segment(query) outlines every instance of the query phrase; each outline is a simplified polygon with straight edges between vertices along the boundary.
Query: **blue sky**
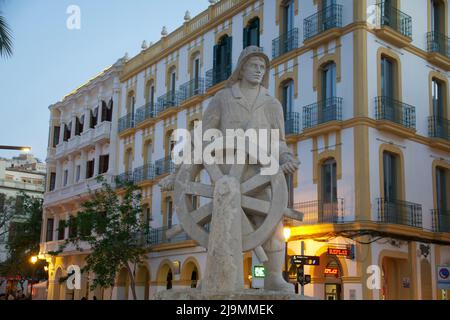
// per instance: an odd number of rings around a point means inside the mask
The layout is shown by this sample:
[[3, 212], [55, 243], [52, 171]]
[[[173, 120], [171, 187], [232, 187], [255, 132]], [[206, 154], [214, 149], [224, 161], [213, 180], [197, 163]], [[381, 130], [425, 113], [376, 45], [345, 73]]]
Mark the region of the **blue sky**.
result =
[[[192, 18], [210, 5], [206, 0], [40, 0], [0, 0], [0, 7], [13, 33], [14, 54], [12, 58], [0, 60], [0, 145], [26, 145], [32, 147], [32, 154], [45, 161], [47, 147], [49, 115], [48, 106], [60, 100], [65, 95], [113, 63], [127, 52], [131, 58], [139, 52], [143, 40], [157, 42], [160, 38], [160, 32], [164, 24], [170, 33], [182, 24], [185, 11], [190, 10]], [[70, 15], [65, 12], [70, 5], [78, 5], [81, 11], [81, 30], [68, 30], [65, 23]], [[0, 150], [0, 157], [12, 157], [18, 153]]]

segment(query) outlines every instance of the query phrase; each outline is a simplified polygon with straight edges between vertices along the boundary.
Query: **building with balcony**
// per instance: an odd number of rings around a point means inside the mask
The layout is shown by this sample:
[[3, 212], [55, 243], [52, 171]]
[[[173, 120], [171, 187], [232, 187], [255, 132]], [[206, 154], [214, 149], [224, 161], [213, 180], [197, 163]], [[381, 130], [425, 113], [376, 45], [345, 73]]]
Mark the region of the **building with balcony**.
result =
[[[223, 88], [243, 48], [249, 45], [258, 45], [271, 59], [269, 91], [283, 106], [287, 142], [301, 162], [298, 172], [288, 180], [290, 204], [306, 215], [302, 222], [286, 220], [292, 231], [286, 256], [302, 253], [320, 257], [320, 266], [306, 266], [304, 271], [312, 276], [312, 283], [305, 286], [305, 294], [322, 299], [438, 299], [449, 295], [437, 286], [436, 266], [450, 264], [449, 206], [450, 146], [448, 129], [449, 107], [448, 5], [446, 0], [395, 1], [353, 0], [223, 0], [211, 5], [207, 9], [126, 62], [121, 72], [118, 99], [114, 104], [117, 121], [110, 123], [117, 147], [109, 152], [117, 159], [115, 169], [120, 181], [132, 181], [142, 187], [143, 216], [151, 230], [145, 240], [149, 248], [145, 263], [139, 267], [137, 288], [139, 299], [148, 298], [160, 290], [194, 286], [204, 273], [207, 252], [184, 233], [169, 239], [164, 232], [178, 225], [172, 192], [161, 192], [158, 182], [174, 170], [170, 155], [175, 143], [170, 134], [177, 128], [193, 129], [196, 121], [200, 120], [214, 94]], [[55, 159], [66, 159], [76, 147], [71, 147], [71, 132], [77, 129], [64, 126], [72, 120], [58, 112], [55, 116], [64, 146], [56, 145]], [[260, 264], [255, 254], [248, 252], [243, 255], [246, 287], [253, 288], [261, 286], [251, 271]], [[130, 298], [126, 271], [121, 271], [112, 295], [115, 300]], [[54, 166], [59, 187], [64, 179], [64, 165]], [[193, 208], [202, 208], [206, 200], [197, 195], [193, 200]], [[63, 268], [69, 263], [67, 258], [54, 265]], [[295, 268], [288, 263], [286, 274], [295, 274]], [[369, 287], [368, 280], [374, 276], [376, 280]], [[43, 247], [53, 242], [44, 240]], [[199, 174], [199, 183], [205, 178]]]

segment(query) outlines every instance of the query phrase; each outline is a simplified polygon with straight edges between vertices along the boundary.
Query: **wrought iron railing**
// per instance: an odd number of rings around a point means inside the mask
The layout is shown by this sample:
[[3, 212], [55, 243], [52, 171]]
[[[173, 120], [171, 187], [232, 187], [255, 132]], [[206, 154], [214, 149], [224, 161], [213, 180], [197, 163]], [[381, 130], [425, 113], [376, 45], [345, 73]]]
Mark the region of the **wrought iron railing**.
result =
[[435, 52], [440, 54], [446, 57], [450, 58], [450, 45], [449, 47], [450, 42], [448, 37], [438, 32], [429, 32], [427, 34], [428, 52], [432, 53]]
[[155, 177], [155, 168], [154, 164], [150, 163], [135, 169], [134, 172], [134, 182], [137, 183], [148, 180], [153, 180]]
[[381, 96], [375, 98], [376, 112], [376, 120], [388, 120], [394, 122], [403, 126], [410, 129], [416, 129], [416, 120], [415, 107], [389, 97]]
[[376, 22], [382, 27], [389, 27], [393, 29], [403, 35], [407, 37], [412, 38], [412, 18], [408, 15], [399, 10], [394, 7], [385, 5], [385, 2], [377, 4], [379, 21]]
[[173, 173], [175, 169], [175, 167], [171, 157], [168, 157], [157, 160], [156, 163], [155, 161], [154, 168], [155, 176], [159, 176], [168, 173]]
[[300, 127], [300, 114], [297, 112], [290, 112], [285, 114], [285, 133], [286, 135], [293, 134], [299, 134], [301, 130]]
[[122, 187], [129, 183], [134, 183], [134, 175], [132, 171], [128, 171], [128, 172], [123, 173], [115, 177], [115, 182], [117, 187]]
[[432, 116], [433, 117], [429, 117], [428, 125], [429, 131], [429, 136], [433, 138], [441, 138], [446, 140], [450, 140], [450, 121], [442, 117]]
[[206, 88], [207, 90], [212, 87], [228, 79], [231, 75], [232, 69], [232, 65], [228, 65], [221, 69], [217, 68], [215, 68], [211, 69], [206, 72]]
[[187, 100], [192, 97], [194, 96], [201, 95], [204, 93], [205, 89], [205, 79], [203, 78], [195, 78], [180, 86], [180, 102]]
[[280, 56], [297, 48], [298, 48], [298, 28], [293, 28], [293, 29], [284, 34], [277, 38], [272, 41], [272, 58], [276, 58]]
[[147, 119], [156, 117], [156, 109], [154, 104], [149, 103], [145, 105], [136, 110], [136, 117], [135, 121], [137, 125], [138, 124], [141, 123]]
[[432, 218], [432, 230], [435, 232], [441, 232], [450, 233], [450, 211], [443, 210], [439, 210], [435, 209], [437, 210], [431, 210]]
[[165, 94], [157, 98], [157, 114], [158, 114], [172, 107], [175, 107], [179, 105], [180, 97], [180, 92], [178, 91], [170, 91]]
[[342, 110], [343, 98], [337, 97], [332, 97], [325, 100], [303, 107], [303, 129], [311, 128], [331, 121], [342, 121]]
[[342, 223], [344, 215], [344, 199], [339, 198], [334, 201], [329, 202], [321, 200], [309, 201], [307, 202], [297, 203], [293, 205], [293, 209], [300, 212], [304, 215], [301, 224], [311, 224], [334, 223]]
[[391, 199], [389, 200], [382, 198], [377, 198], [378, 209], [378, 221], [384, 223], [389, 223], [402, 225], [415, 227], [420, 228], [422, 227], [422, 206], [419, 204], [398, 200]]
[[118, 128], [118, 132], [120, 133], [130, 128], [133, 128], [135, 125], [135, 115], [133, 114], [127, 114], [127, 115], [120, 118], [119, 121]]
[[[184, 232], [182, 232], [175, 236], [169, 239], [166, 235], [166, 231], [170, 229], [166, 226], [164, 227], [150, 229], [148, 233], [147, 243], [150, 245], [156, 245], [166, 243], [170, 243], [179, 242], [183, 241], [190, 240], [190, 237]], [[175, 228], [175, 225], [171, 226]]]
[[343, 5], [333, 4], [304, 19], [304, 39], [305, 41], [328, 30], [335, 28], [342, 28], [342, 11]]

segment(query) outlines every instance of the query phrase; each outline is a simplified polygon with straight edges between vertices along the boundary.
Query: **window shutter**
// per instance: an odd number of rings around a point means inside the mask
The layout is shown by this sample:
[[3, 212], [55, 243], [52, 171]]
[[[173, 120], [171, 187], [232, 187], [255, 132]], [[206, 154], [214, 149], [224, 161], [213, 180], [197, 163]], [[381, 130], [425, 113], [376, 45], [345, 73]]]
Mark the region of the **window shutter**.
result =
[[215, 45], [214, 47], [213, 58], [213, 84], [215, 84], [216, 75], [219, 69], [220, 69], [218, 63], [220, 62], [219, 59], [219, 51], [220, 47], [219, 45]]
[[107, 117], [107, 106], [105, 101], [102, 101], [102, 107], [101, 105], [102, 111], [102, 113], [101, 122], [106, 121]]
[[250, 31], [249, 27], [245, 27], [243, 30], [243, 46], [244, 50], [248, 45], [249, 47], [249, 29]]
[[259, 48], [260, 46], [260, 21], [259, 19], [255, 19], [254, 24], [255, 22], [255, 27], [256, 31], [255, 32], [256, 42], [255, 46], [256, 44]]
[[225, 64], [224, 68], [225, 67], [228, 73], [228, 76], [226, 77], [227, 79], [230, 74], [231, 76], [232, 60], [232, 38], [231, 36], [226, 38], [226, 47]]

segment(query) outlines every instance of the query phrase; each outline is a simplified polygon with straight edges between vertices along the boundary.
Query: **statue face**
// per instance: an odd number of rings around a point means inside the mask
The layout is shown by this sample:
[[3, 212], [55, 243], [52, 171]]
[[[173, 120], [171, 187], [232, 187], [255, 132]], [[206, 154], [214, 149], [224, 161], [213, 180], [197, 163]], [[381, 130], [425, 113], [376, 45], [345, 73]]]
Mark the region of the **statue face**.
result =
[[257, 84], [261, 84], [262, 81], [266, 72], [266, 65], [264, 59], [256, 56], [249, 58], [249, 60], [244, 64], [242, 69], [241, 72], [241, 78], [245, 79], [246, 80], [250, 83], [255, 85]]

